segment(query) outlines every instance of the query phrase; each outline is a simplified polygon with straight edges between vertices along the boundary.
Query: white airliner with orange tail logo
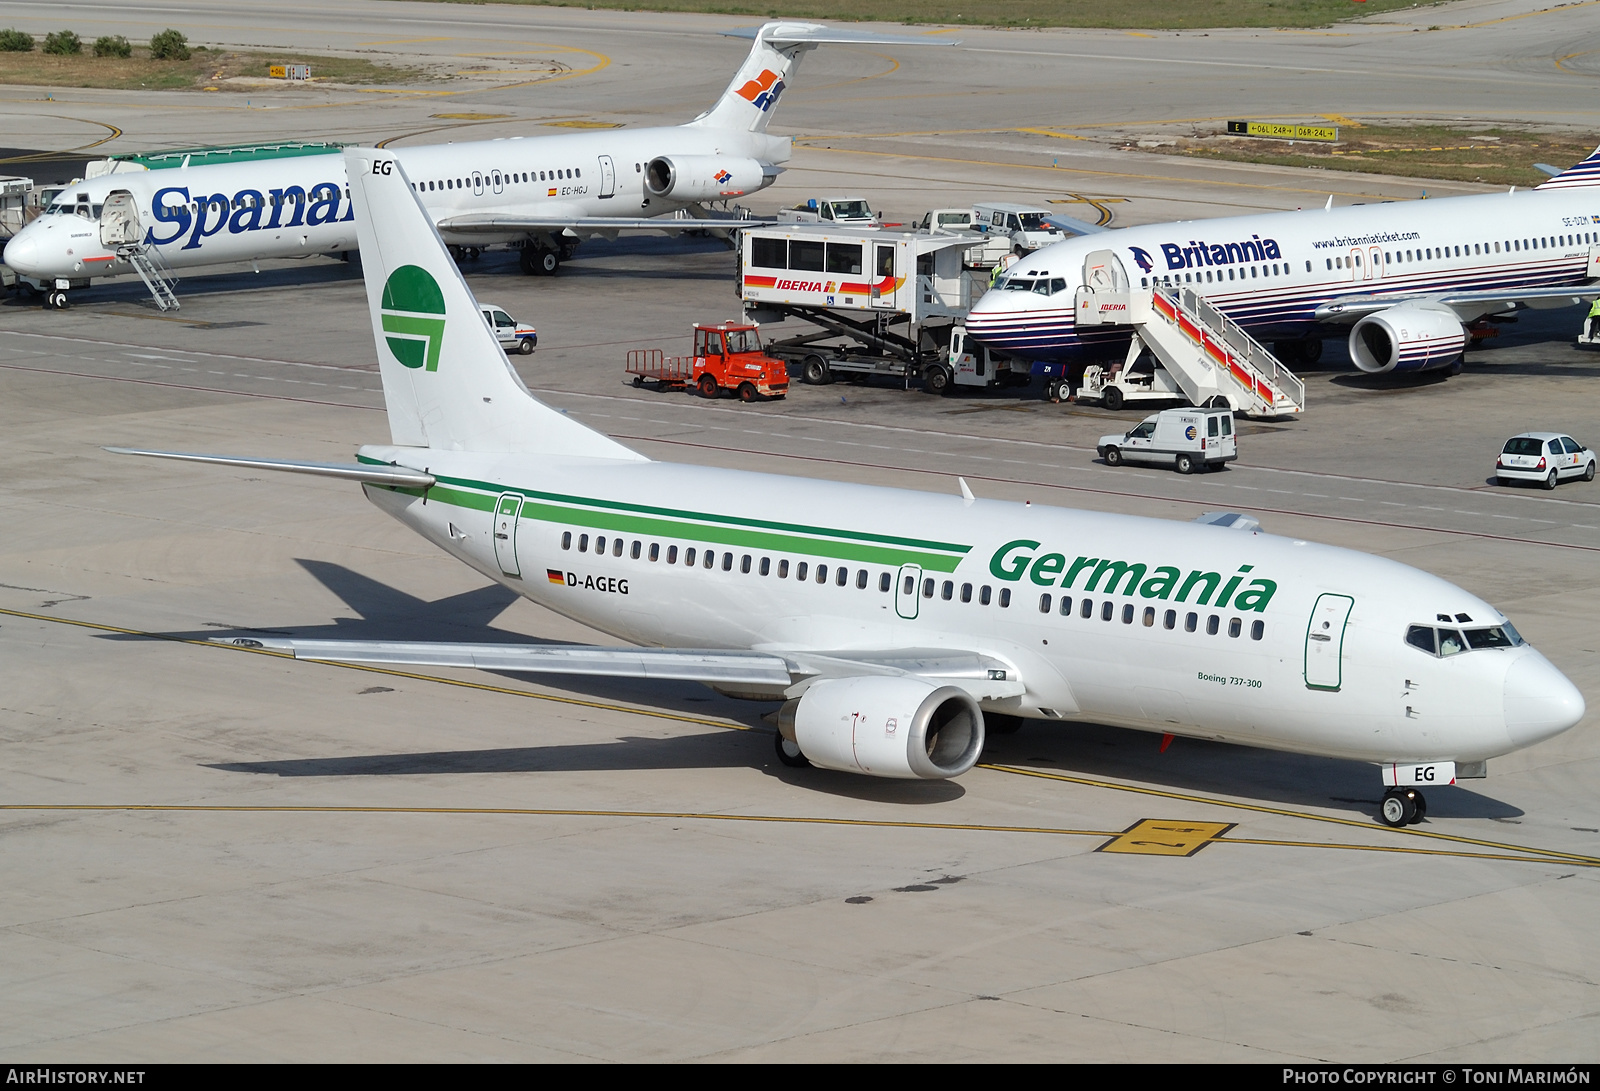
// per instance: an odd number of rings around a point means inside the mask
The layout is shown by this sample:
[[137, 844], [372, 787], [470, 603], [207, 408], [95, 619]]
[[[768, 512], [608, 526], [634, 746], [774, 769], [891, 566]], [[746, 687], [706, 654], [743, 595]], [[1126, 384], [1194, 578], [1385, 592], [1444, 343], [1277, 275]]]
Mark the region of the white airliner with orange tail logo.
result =
[[1086, 721], [1378, 763], [1392, 788], [1380, 808], [1394, 826], [1423, 817], [1421, 786], [1486, 774], [1485, 760], [1566, 731], [1585, 715], [1584, 696], [1490, 604], [1445, 580], [1388, 559], [1263, 533], [1237, 516], [1224, 527], [997, 501], [913, 491], [653, 461], [537, 400], [511, 367], [399, 163], [382, 150], [345, 152], [392, 443], [362, 447], [349, 465], [118, 449], [127, 453], [334, 477], [360, 482], [368, 500], [452, 556], [532, 601], [642, 647], [236, 639], [310, 659], [706, 682], [724, 692], [782, 702], [774, 744], [782, 762], [885, 777], [940, 780], [970, 771], [995, 720]]
[[[684, 125], [633, 130], [618, 129], [394, 149], [445, 242], [461, 247], [520, 246], [524, 273], [552, 274], [584, 238], [629, 232], [704, 229], [704, 221], [664, 218], [685, 208], [703, 216], [702, 204], [740, 197], [770, 186], [792, 154], [792, 140], [766, 133], [780, 96], [804, 53], [822, 44], [953, 45], [948, 38], [891, 36], [782, 20], [733, 35], [754, 37], [751, 51], [717, 103]], [[276, 155], [269, 149], [246, 161], [194, 166], [182, 155], [147, 157], [151, 169], [120, 170], [68, 186], [42, 216], [12, 239], [4, 251], [5, 263], [49, 295], [49, 305], [66, 306], [68, 290], [87, 286], [91, 278], [138, 271], [137, 266], [175, 272], [214, 264], [357, 250], [352, 203], [339, 148], [319, 154]]]

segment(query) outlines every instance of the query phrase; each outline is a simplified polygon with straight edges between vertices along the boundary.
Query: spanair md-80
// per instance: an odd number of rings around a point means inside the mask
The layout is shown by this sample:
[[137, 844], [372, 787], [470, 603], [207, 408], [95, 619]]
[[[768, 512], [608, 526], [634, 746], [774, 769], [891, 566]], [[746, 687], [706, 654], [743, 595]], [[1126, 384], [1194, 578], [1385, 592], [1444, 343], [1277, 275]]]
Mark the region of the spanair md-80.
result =
[[[723, 94], [710, 109], [684, 125], [422, 146], [395, 150], [436, 228], [449, 244], [468, 248], [504, 244], [520, 247], [522, 268], [527, 273], [552, 273], [584, 238], [627, 232], [703, 229], [706, 223], [664, 216], [751, 194], [771, 184], [791, 155], [792, 140], [765, 131], [803, 53], [821, 44], [950, 45], [948, 39], [899, 37], [792, 22], [769, 22], [753, 32], [753, 47]], [[165, 307], [177, 302], [158, 280], [171, 273], [208, 265], [355, 250], [358, 246], [349, 189], [339, 148], [310, 149], [324, 154], [278, 155], [269, 148], [247, 161], [192, 166], [183, 155], [147, 160], [162, 169], [132, 169], [90, 178], [66, 188], [49, 208], [5, 247], [4, 262], [47, 292], [47, 304], [65, 307], [69, 290], [86, 286], [91, 278], [137, 271]]]
[[948, 779], [974, 767], [993, 718], [1023, 717], [1066, 730], [1079, 720], [1379, 764], [1390, 787], [1381, 814], [1392, 825], [1417, 820], [1426, 805], [1419, 788], [1485, 774], [1487, 760], [1568, 730], [1585, 714], [1581, 693], [1488, 602], [1442, 579], [1388, 559], [1259, 532], [1237, 518], [1231, 528], [997, 501], [894, 489], [653, 461], [536, 400], [513, 371], [397, 160], [380, 150], [345, 152], [392, 443], [363, 447], [349, 465], [151, 451], [133, 453], [359, 480], [369, 501], [463, 563], [549, 609], [641, 647], [256, 640], [306, 659], [701, 681], [729, 694], [782, 701], [774, 744], [783, 762], [883, 777]]

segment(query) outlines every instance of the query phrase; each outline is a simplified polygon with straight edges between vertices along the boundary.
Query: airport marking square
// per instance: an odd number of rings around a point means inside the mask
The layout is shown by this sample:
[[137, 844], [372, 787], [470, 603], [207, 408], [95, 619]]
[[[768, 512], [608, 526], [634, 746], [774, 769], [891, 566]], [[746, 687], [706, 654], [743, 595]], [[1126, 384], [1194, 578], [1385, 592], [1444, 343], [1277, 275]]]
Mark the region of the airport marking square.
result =
[[1099, 847], [1096, 851], [1103, 852], [1189, 857], [1233, 828], [1236, 823], [1200, 822], [1192, 821], [1143, 819]]

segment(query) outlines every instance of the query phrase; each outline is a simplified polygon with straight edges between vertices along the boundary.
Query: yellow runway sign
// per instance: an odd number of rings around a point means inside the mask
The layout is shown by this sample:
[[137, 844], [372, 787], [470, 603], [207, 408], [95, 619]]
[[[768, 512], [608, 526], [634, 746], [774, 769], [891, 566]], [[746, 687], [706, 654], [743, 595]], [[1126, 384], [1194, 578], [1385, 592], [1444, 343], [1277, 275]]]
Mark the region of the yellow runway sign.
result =
[[1338, 127], [1332, 126], [1293, 125], [1242, 121], [1227, 121], [1227, 134], [1280, 139], [1329, 142], [1338, 141]]

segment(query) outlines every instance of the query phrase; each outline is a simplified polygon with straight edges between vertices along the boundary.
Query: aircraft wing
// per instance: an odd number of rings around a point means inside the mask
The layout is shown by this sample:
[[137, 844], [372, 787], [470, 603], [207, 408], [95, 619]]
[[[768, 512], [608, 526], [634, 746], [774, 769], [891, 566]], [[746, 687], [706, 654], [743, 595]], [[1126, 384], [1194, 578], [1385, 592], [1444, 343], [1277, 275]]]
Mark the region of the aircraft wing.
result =
[[683, 218], [668, 216], [655, 217], [548, 217], [477, 214], [452, 217], [435, 223], [438, 231], [459, 234], [503, 234], [507, 232], [546, 231], [569, 229], [579, 233], [612, 234], [627, 231], [659, 231], [668, 233], [681, 231], [732, 230], [773, 225], [776, 220]]
[[219, 642], [286, 653], [298, 659], [405, 667], [453, 667], [532, 674], [555, 674], [685, 681], [770, 688], [789, 697], [798, 696], [810, 683], [825, 678], [870, 676], [918, 676], [932, 685], [957, 685], [979, 700], [1018, 696], [1026, 690], [1013, 668], [991, 657], [951, 649], [819, 652], [635, 648], [619, 648], [578, 645], [493, 644], [236, 638]]
[[1463, 322], [1470, 322], [1487, 315], [1502, 313], [1520, 308], [1553, 309], [1588, 302], [1600, 296], [1600, 284], [1579, 286], [1515, 288], [1501, 291], [1477, 291], [1383, 295], [1355, 294], [1339, 297], [1319, 307], [1315, 313], [1318, 322], [1349, 323], [1405, 302], [1433, 302], [1454, 310]]
[[862, 44], [883, 45], [952, 46], [960, 44], [960, 40], [942, 37], [890, 35], [868, 31], [847, 29], [802, 22], [779, 21], [766, 23], [762, 26], [731, 29], [721, 32], [723, 36], [753, 40], [764, 32], [764, 39], [769, 43], [778, 45]]

